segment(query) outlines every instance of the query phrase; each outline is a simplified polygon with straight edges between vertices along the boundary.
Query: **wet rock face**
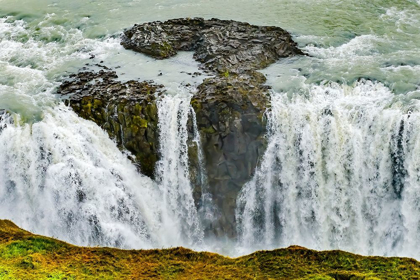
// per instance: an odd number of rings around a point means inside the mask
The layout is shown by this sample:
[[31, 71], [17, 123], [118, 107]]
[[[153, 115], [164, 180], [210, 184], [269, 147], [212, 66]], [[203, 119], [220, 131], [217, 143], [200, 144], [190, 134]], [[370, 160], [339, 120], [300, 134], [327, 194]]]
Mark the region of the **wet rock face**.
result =
[[228, 20], [194, 18], [190, 19], [175, 19], [164, 22], [159, 21], [137, 25], [125, 31], [121, 43], [125, 48], [144, 53], [159, 59], [171, 57], [179, 51], [195, 51], [194, 58], [202, 64], [202, 68], [219, 73], [242, 73], [250, 70], [261, 69], [281, 58], [299, 54], [303, 54], [291, 37], [288, 32], [278, 27], [270, 26], [255, 26], [247, 23]]
[[61, 84], [58, 90], [58, 93], [68, 97], [66, 103], [71, 106], [78, 115], [86, 119], [94, 121], [106, 131], [107, 131], [111, 138], [115, 140], [120, 148], [126, 149], [132, 153], [134, 157], [132, 160], [139, 165], [142, 173], [153, 178], [155, 164], [158, 159], [158, 137], [156, 96], [163, 92], [163, 86], [154, 84], [151, 82], [145, 82], [131, 81], [123, 82], [116, 80], [118, 77], [114, 71], [106, 71], [102, 70], [97, 73], [85, 71], [70, 76], [68, 80]]
[[[283, 57], [303, 54], [288, 32], [278, 27], [268, 26], [256, 26], [241, 22], [215, 19], [207, 20], [200, 18], [176, 19], [163, 22], [154, 22], [137, 25], [125, 31], [121, 43], [126, 48], [161, 59], [171, 57], [179, 51], [194, 51], [194, 58], [201, 63], [200, 67], [215, 76], [204, 81], [199, 87], [191, 102], [197, 117], [197, 125], [200, 132], [208, 180], [208, 189], [217, 208], [217, 220], [206, 229], [219, 236], [235, 237], [235, 220], [236, 199], [242, 186], [251, 179], [260, 158], [263, 154], [266, 146], [265, 138], [266, 128], [264, 113], [269, 106], [268, 87], [263, 85], [266, 80], [263, 74], [255, 71], [265, 67]], [[191, 174], [196, 174], [196, 160], [190, 156]], [[195, 190], [200, 190], [199, 182], [193, 175], [192, 181], [196, 186]], [[201, 194], [197, 191], [194, 195], [197, 201]]]
[[[264, 114], [269, 107], [268, 89], [264, 75], [256, 71], [267, 66], [280, 58], [302, 54], [293, 41], [289, 33], [278, 27], [256, 26], [241, 22], [213, 19], [192, 18], [194, 19], [176, 19], [163, 22], [153, 22], [135, 26], [125, 31], [121, 43], [126, 48], [161, 59], [173, 56], [179, 51], [194, 51], [194, 58], [201, 63], [200, 67], [215, 76], [203, 81], [191, 101], [195, 113], [205, 159], [205, 168], [207, 173], [208, 189], [215, 205], [217, 219], [206, 224], [206, 233], [233, 238], [235, 234], [235, 217], [236, 199], [241, 188], [252, 177], [259, 160], [266, 147], [265, 135], [266, 129]], [[163, 90], [160, 86], [147, 82], [128, 81], [124, 83], [117, 81], [115, 72], [103, 71], [98, 73], [82, 72], [61, 85], [59, 93], [70, 96], [68, 102], [81, 117], [92, 120], [105, 129], [121, 148], [129, 150], [135, 157], [134, 161], [140, 164], [142, 173], [153, 178], [154, 168], [159, 155], [156, 97]], [[190, 172], [196, 203], [200, 207], [202, 181], [198, 178], [199, 162], [194, 144], [190, 143]], [[191, 119], [189, 124], [190, 136], [194, 133]]]
[[266, 94], [267, 88], [261, 84], [266, 78], [261, 74], [254, 71], [253, 75], [243, 74], [236, 76], [207, 78], [198, 88], [198, 92], [192, 100], [192, 106], [196, 112], [198, 128], [200, 132], [203, 149], [206, 161], [205, 162], [208, 177], [209, 191], [218, 209], [218, 221], [209, 229], [217, 236], [226, 235], [231, 238], [235, 236], [235, 220], [236, 198], [243, 185], [252, 177], [258, 162], [265, 150], [266, 144], [265, 136], [266, 126], [264, 119], [264, 112], [268, 106]]

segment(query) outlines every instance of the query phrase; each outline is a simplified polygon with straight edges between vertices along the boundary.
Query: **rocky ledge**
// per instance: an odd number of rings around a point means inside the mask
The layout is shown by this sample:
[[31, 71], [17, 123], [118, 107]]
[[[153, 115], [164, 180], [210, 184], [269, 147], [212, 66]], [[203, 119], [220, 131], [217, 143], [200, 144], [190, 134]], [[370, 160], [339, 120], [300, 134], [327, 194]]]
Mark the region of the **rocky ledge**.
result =
[[[121, 44], [126, 48], [160, 59], [171, 57], [179, 51], [194, 51], [194, 58], [200, 62], [200, 67], [214, 76], [204, 80], [192, 98], [191, 103], [196, 113], [198, 127], [205, 156], [205, 165], [208, 177], [209, 191], [218, 210], [218, 220], [207, 229], [217, 235], [235, 236], [235, 218], [236, 198], [241, 188], [252, 176], [266, 146], [265, 138], [266, 128], [264, 113], [269, 108], [268, 87], [264, 85], [266, 80], [263, 74], [256, 72], [281, 58], [302, 54], [288, 32], [278, 27], [268, 26], [256, 26], [241, 22], [213, 19], [191, 18], [193, 19], [176, 19], [163, 22], [158, 21], [134, 26], [124, 32]], [[68, 103], [81, 117], [92, 120], [105, 129], [117, 142], [119, 146], [132, 152], [143, 173], [152, 177], [156, 162], [159, 157], [159, 151], [156, 103], [156, 94], [164, 90], [153, 83], [132, 81], [124, 83], [115, 80], [115, 73], [103, 71], [99, 73], [80, 72], [61, 85], [59, 92], [69, 96]], [[191, 181], [195, 187], [194, 194], [197, 202], [201, 194], [200, 180], [194, 177], [198, 168], [197, 152], [191, 149], [190, 154]]]
[[262, 251], [238, 258], [228, 258], [213, 253], [203, 252], [196, 252], [183, 248], [177, 248], [157, 250], [122, 250], [110, 248], [99, 248], [79, 247], [54, 239], [33, 234], [19, 228], [11, 222], [6, 220], [0, 220], [0, 279], [7, 279], [323, 279], [327, 280], [390, 279], [420, 279], [420, 263], [413, 259], [401, 258], [366, 257], [341, 251], [316, 251], [296, 246], [270, 251]]
[[194, 18], [168, 20], [164, 22], [159, 21], [137, 25], [125, 31], [121, 43], [126, 48], [161, 59], [173, 56], [179, 51], [194, 51], [194, 58], [202, 64], [202, 68], [214, 72], [223, 73], [227, 72], [241, 73], [252, 70], [264, 68], [280, 58], [294, 55], [303, 54], [291, 37], [288, 32], [278, 27], [270, 26], [257, 26], [247, 23], [229, 20]]
[[158, 155], [158, 129], [157, 125], [158, 121], [156, 101], [156, 97], [164, 92], [163, 86], [154, 84], [152, 81], [132, 81], [122, 82], [117, 80], [118, 77], [115, 72], [107, 69], [98, 72], [99, 73], [84, 71], [69, 76], [68, 80], [62, 83], [58, 89], [58, 93], [69, 97], [66, 101], [78, 115], [86, 119], [94, 121], [105, 130], [106, 130], [112, 139], [114, 139], [120, 148], [130, 151], [134, 157], [133, 162], [138, 165], [142, 173], [152, 178]]

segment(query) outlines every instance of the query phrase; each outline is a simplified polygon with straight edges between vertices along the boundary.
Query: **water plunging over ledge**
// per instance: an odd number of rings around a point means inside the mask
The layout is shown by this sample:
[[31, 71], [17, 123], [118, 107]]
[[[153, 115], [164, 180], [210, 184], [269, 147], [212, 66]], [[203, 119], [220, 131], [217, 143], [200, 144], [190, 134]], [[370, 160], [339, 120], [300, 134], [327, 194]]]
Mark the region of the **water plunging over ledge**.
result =
[[[0, 117], [0, 219], [11, 219], [23, 228], [81, 245], [115, 246], [125, 248], [156, 248], [178, 246], [215, 251], [234, 256], [261, 249], [277, 248], [295, 244], [317, 249], [341, 249], [364, 254], [395, 255], [419, 258], [420, 198], [419, 134], [420, 60], [420, 6], [418, 1], [311, 1], [211, 1], [125, 1], [0, 0], [0, 109], [10, 110], [12, 120]], [[267, 148], [252, 179], [243, 186], [237, 201], [235, 227], [238, 233], [238, 240], [219, 240], [209, 233], [215, 213], [214, 202], [208, 192], [211, 187], [206, 179], [205, 159], [194, 111], [189, 107], [192, 92], [177, 91], [179, 85], [201, 81], [204, 75], [196, 79], [186, 73], [198, 70], [190, 54], [182, 53], [170, 60], [157, 61], [143, 55], [131, 53], [120, 46], [119, 36], [123, 29], [136, 23], [188, 16], [214, 17], [246, 21], [254, 24], [279, 26], [291, 32], [296, 42], [309, 56], [285, 59], [262, 71], [273, 88], [270, 110], [266, 114], [268, 122]], [[139, 173], [127, 158], [127, 152], [121, 152], [107, 134], [95, 124], [80, 118], [62, 103], [54, 93], [63, 78], [81, 68], [103, 61], [123, 79], [151, 79], [163, 84], [173, 92], [158, 102], [161, 154], [155, 181]], [[189, 144], [197, 150], [201, 198], [194, 197], [198, 187], [191, 180], [191, 163], [188, 154]]]
[[238, 199], [237, 217], [240, 247], [247, 253], [262, 248], [269, 249], [297, 244], [317, 249], [342, 249], [363, 254], [392, 256], [396, 255], [417, 256], [415, 245], [418, 241], [420, 220], [418, 215], [414, 215], [418, 210], [420, 164], [418, 155], [420, 146], [420, 135], [417, 128], [420, 124], [419, 103], [408, 106], [394, 100], [394, 95], [383, 85], [369, 81], [360, 81], [353, 87], [343, 86], [335, 83], [309, 87], [309, 97], [295, 95], [291, 98], [286, 94], [272, 93], [272, 109], [268, 115], [269, 123], [268, 147], [260, 167], [255, 176], [243, 189]]

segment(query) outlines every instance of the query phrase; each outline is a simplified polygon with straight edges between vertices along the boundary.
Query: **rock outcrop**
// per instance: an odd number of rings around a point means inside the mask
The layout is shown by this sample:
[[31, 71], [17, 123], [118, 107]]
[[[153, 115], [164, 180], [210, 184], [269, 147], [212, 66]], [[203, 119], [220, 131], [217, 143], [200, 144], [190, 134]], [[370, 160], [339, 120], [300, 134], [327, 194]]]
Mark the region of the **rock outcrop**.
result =
[[[179, 51], [194, 51], [194, 58], [201, 63], [200, 67], [216, 76], [207, 79], [198, 87], [198, 91], [192, 99], [192, 104], [197, 116], [197, 125], [200, 132], [206, 161], [205, 164], [208, 177], [209, 190], [218, 209], [218, 221], [209, 228], [217, 235], [226, 235], [232, 238], [235, 234], [234, 214], [237, 196], [244, 183], [251, 179], [260, 157], [263, 153], [266, 145], [264, 136], [266, 131], [264, 112], [269, 107], [268, 87], [264, 86], [266, 79], [261, 73], [256, 72], [283, 57], [303, 54], [288, 32], [278, 27], [270, 26], [255, 26], [247, 23], [228, 20], [193, 18], [167, 20], [163, 22], [158, 21], [134, 26], [124, 32], [121, 44], [126, 48], [149, 55], [158, 59], [164, 59], [175, 55]], [[193, 170], [196, 161], [191, 160]]]
[[69, 97], [66, 101], [78, 115], [84, 118], [95, 122], [109, 133], [110, 137], [116, 140], [118, 146], [131, 152], [134, 157], [132, 160], [139, 165], [142, 173], [153, 178], [154, 172], [155, 164], [158, 159], [158, 124], [157, 108], [155, 100], [157, 96], [163, 92], [163, 86], [154, 84], [153, 82], [144, 82], [132, 81], [122, 82], [117, 80], [118, 77], [114, 71], [106, 71], [102, 70], [97, 73], [86, 71], [71, 75], [68, 80], [62, 83], [58, 89], [58, 93]]
[[174, 19], [163, 22], [159, 21], [137, 25], [125, 31], [121, 43], [125, 48], [146, 54], [159, 59], [163, 59], [173, 56], [179, 51], [194, 51], [194, 58], [202, 64], [202, 68], [219, 73], [241, 73], [252, 70], [261, 69], [276, 61], [280, 58], [294, 55], [303, 54], [291, 37], [288, 32], [278, 27], [270, 26], [257, 26], [242, 22], [215, 19], [205, 20], [201, 18]]
[[256, 71], [251, 75], [247, 74], [231, 75], [227, 77], [216, 77], [207, 79], [198, 87], [198, 91], [192, 100], [192, 105], [196, 113], [197, 125], [201, 135], [202, 148], [205, 156], [205, 163], [208, 179], [209, 191], [219, 211], [219, 220], [211, 229], [218, 236], [226, 234], [232, 238], [235, 234], [235, 217], [236, 199], [241, 188], [252, 176], [260, 158], [263, 154], [266, 146], [266, 141], [265, 137], [266, 129], [264, 114], [269, 105], [266, 93], [267, 87], [262, 84], [266, 77]]
[[[265, 67], [281, 58], [302, 54], [288, 32], [278, 27], [268, 26], [256, 26], [241, 22], [213, 19], [191, 18], [193, 19], [176, 19], [163, 22], [158, 21], [134, 26], [124, 32], [121, 44], [126, 48], [160, 59], [164, 59], [175, 55], [179, 51], [194, 51], [194, 56], [203, 70], [213, 75], [201, 84], [191, 101], [196, 114], [197, 124], [205, 157], [205, 167], [208, 178], [208, 190], [212, 196], [216, 209], [217, 220], [207, 226], [207, 231], [218, 235], [235, 236], [235, 218], [236, 198], [241, 188], [252, 176], [266, 145], [265, 138], [266, 128], [264, 113], [269, 106], [268, 89], [264, 75], [256, 71]], [[158, 158], [158, 134], [156, 100], [156, 93], [161, 92], [162, 88], [151, 83], [130, 81], [125, 83], [116, 81], [115, 72], [102, 72], [96, 73], [82, 72], [72, 77], [60, 87], [60, 94], [72, 94], [68, 102], [80, 116], [96, 122], [115, 138], [120, 147], [125, 148], [135, 155], [135, 162], [139, 163], [144, 174], [153, 177], [154, 166]], [[194, 177], [198, 172], [197, 152], [192, 147], [189, 152], [190, 156], [191, 181], [195, 187], [194, 194], [198, 207], [201, 194], [201, 181]]]

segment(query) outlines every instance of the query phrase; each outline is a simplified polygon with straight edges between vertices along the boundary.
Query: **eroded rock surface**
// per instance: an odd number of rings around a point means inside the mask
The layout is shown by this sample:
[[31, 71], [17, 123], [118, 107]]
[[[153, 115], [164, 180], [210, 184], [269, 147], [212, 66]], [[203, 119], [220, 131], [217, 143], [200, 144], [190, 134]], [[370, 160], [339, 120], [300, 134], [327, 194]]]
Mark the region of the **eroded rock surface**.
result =
[[[268, 87], [264, 85], [266, 78], [255, 70], [262, 69], [280, 58], [302, 54], [288, 32], [278, 27], [266, 26], [256, 26], [241, 22], [213, 19], [192, 18], [194, 19], [176, 19], [163, 22], [153, 22], [135, 26], [125, 31], [121, 43], [126, 48], [161, 59], [173, 56], [179, 51], [194, 51], [194, 58], [201, 63], [200, 67], [215, 76], [204, 80], [192, 98], [191, 103], [196, 113], [197, 124], [205, 157], [205, 167], [208, 177], [208, 188], [216, 208], [216, 220], [206, 226], [206, 230], [218, 236], [234, 237], [236, 198], [243, 185], [252, 177], [259, 160], [263, 154], [266, 146], [265, 138], [266, 128], [264, 113], [269, 108]], [[143, 173], [152, 177], [156, 162], [159, 156], [158, 151], [159, 144], [155, 93], [162, 91], [161, 87], [148, 82], [142, 83], [133, 81], [122, 83], [115, 80], [115, 72], [104, 72], [95, 73], [80, 73], [60, 87], [61, 94], [72, 94], [68, 102], [80, 116], [94, 121], [106, 130], [122, 148], [126, 148], [135, 155]], [[202, 183], [196, 176], [199, 168], [196, 150], [192, 144], [189, 153], [190, 157], [191, 181], [195, 187], [194, 196], [199, 207]], [[192, 126], [190, 120], [189, 127], [192, 136]]]
[[70, 76], [68, 80], [61, 84], [57, 93], [70, 97], [66, 101], [78, 115], [84, 118], [95, 122], [109, 133], [110, 137], [115, 139], [120, 148], [128, 149], [134, 156], [133, 162], [139, 163], [142, 173], [153, 178], [155, 164], [158, 159], [158, 129], [157, 125], [158, 119], [157, 112], [157, 108], [155, 100], [157, 95], [163, 92], [163, 86], [148, 82], [131, 81], [123, 82], [117, 80], [118, 77], [114, 71], [106, 71], [102, 70], [97, 73], [93, 72], [85, 71]]
[[194, 18], [190, 19], [174, 19], [163, 22], [159, 21], [137, 25], [125, 31], [121, 43], [126, 48], [161, 59], [173, 56], [179, 51], [194, 51], [194, 58], [202, 64], [202, 68], [219, 73], [225, 73], [229, 72], [242, 73], [250, 70], [261, 69], [276, 61], [280, 58], [299, 54], [303, 54], [291, 37], [288, 32], [278, 27], [270, 26], [257, 26], [242, 22], [215, 19], [205, 20], [201, 18]]
[[[288, 32], [278, 27], [268, 26], [257, 26], [242, 22], [226, 20], [194, 18], [168, 20], [164, 22], [157, 21], [134, 26], [124, 32], [121, 44], [126, 48], [149, 55], [158, 59], [164, 59], [175, 55], [179, 51], [194, 51], [194, 58], [201, 63], [200, 67], [208, 72], [213, 73], [215, 77], [204, 80], [192, 100], [192, 104], [197, 116], [197, 125], [201, 135], [210, 192], [218, 209], [218, 221], [209, 228], [217, 235], [226, 235], [232, 238], [235, 234], [234, 217], [237, 195], [244, 184], [251, 179], [259, 160], [265, 149], [266, 144], [264, 136], [266, 132], [264, 113], [269, 106], [268, 87], [264, 86], [266, 79], [261, 73], [256, 72], [281, 58], [303, 54]], [[191, 157], [191, 170], [197, 169], [195, 159]], [[200, 193], [195, 192], [198, 199]], [[193, 183], [198, 181], [192, 178]], [[198, 185], [195, 190], [200, 190]]]
[[226, 77], [217, 77], [206, 79], [198, 88], [198, 92], [191, 101], [197, 117], [197, 125], [199, 129], [205, 158], [205, 162], [208, 178], [209, 190], [219, 211], [218, 222], [210, 229], [218, 236], [227, 234], [230, 238], [235, 235], [235, 217], [236, 199], [241, 188], [252, 177], [259, 159], [263, 155], [266, 145], [265, 135], [266, 127], [264, 116], [265, 111], [269, 105], [266, 94], [267, 87], [262, 84], [265, 79], [264, 75], [253, 71], [253, 75], [243, 74]]

